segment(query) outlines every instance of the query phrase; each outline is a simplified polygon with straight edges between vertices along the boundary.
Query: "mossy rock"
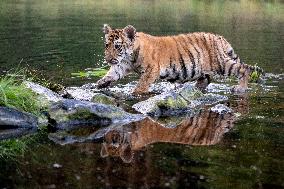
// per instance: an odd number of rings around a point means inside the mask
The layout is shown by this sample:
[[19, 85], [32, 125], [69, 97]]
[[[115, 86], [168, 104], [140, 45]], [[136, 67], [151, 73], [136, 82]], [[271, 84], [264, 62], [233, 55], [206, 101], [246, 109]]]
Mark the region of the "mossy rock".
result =
[[91, 100], [91, 102], [105, 104], [113, 105], [116, 106], [117, 104], [115, 98], [110, 97], [104, 94], [99, 93], [95, 93]]
[[115, 122], [129, 122], [142, 119], [145, 116], [135, 114], [131, 114], [118, 107], [99, 103], [95, 103], [87, 101], [82, 101], [71, 99], [63, 99], [63, 100], [55, 103], [50, 107], [49, 112], [50, 119], [54, 120], [56, 128], [66, 130], [72, 129], [76, 127], [91, 125], [105, 126]]
[[137, 111], [142, 113], [153, 117], [168, 116], [178, 116], [183, 114], [187, 114], [193, 110], [191, 109], [197, 109], [201, 106], [210, 105], [216, 104], [215, 103], [227, 100], [228, 98], [224, 96], [216, 94], [204, 94], [199, 90], [195, 87], [189, 84], [185, 84], [183, 87], [175, 91], [167, 92], [161, 94], [135, 104], [132, 107]]

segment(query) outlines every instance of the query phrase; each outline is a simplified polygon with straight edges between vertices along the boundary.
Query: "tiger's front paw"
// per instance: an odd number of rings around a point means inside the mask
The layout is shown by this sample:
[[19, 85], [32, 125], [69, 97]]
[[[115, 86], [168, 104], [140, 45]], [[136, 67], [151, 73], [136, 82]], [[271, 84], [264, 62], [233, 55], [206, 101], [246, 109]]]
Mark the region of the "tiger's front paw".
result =
[[237, 93], [244, 93], [248, 90], [247, 89], [246, 87], [242, 87], [238, 85], [237, 86], [233, 86], [231, 89], [232, 92]]
[[132, 95], [136, 96], [140, 96], [149, 94], [150, 93], [146, 90], [142, 90], [138, 88], [135, 88], [133, 92], [132, 91]]
[[111, 83], [113, 81], [109, 80], [108, 80], [104, 78], [101, 79], [96, 82], [96, 84], [98, 89], [104, 88], [108, 87]]

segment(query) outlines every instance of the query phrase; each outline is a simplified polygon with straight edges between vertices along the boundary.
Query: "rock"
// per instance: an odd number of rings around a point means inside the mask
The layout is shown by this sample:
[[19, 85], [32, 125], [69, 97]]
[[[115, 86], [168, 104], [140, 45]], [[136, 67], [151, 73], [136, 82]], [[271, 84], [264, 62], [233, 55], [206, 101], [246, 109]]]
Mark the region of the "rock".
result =
[[223, 104], [218, 104], [216, 105], [210, 109], [212, 111], [217, 113], [222, 114], [232, 113], [234, 111], [232, 109], [228, 107]]
[[[82, 100], [91, 101], [93, 97], [97, 95], [98, 93], [107, 95], [116, 99], [123, 100], [133, 100], [137, 99], [137, 97], [132, 95], [132, 92], [136, 86], [137, 83], [138, 82], [134, 81], [126, 84], [116, 84], [115, 86], [107, 88], [101, 89], [97, 89], [95, 83], [89, 83], [84, 85], [80, 87], [69, 87], [64, 90], [64, 93], [73, 98], [78, 100]], [[175, 84], [168, 82], [160, 82], [156, 83], [150, 85], [149, 92], [151, 93], [158, 94], [171, 91], [183, 85], [181, 84], [175, 83]]]
[[67, 87], [64, 91], [64, 93], [68, 95], [71, 98], [73, 98], [77, 100], [91, 101], [93, 97], [94, 97], [96, 93], [97, 95], [98, 90], [94, 89], [90, 89], [83, 87]]
[[42, 103], [43, 104], [47, 105], [47, 106], [51, 104], [49, 103], [56, 102], [57, 102], [63, 99], [60, 95], [54, 92], [47, 88], [40, 85], [39, 84], [28, 81], [25, 81], [24, 84], [34, 92], [39, 95], [40, 100]]
[[207, 86], [206, 90], [207, 92], [214, 93], [221, 93], [219, 92], [227, 93], [231, 93], [231, 87], [227, 84], [226, 84], [211, 83]]
[[5, 127], [6, 128], [36, 128], [38, 125], [38, 118], [33, 115], [29, 113], [19, 111], [15, 109], [6, 107], [0, 107], [0, 129]]
[[16, 109], [5, 107], [0, 107], [0, 140], [22, 136], [27, 134], [35, 132], [37, 129], [38, 124], [38, 120], [34, 115], [16, 110]]
[[0, 140], [10, 139], [11, 138], [15, 138], [26, 135], [31, 134], [37, 131], [37, 128], [17, 128], [13, 129], [0, 129]]
[[90, 125], [109, 125], [115, 123], [127, 123], [132, 121], [136, 121], [141, 119], [145, 116], [137, 114], [131, 114], [126, 112], [121, 108], [109, 105], [102, 104], [85, 101], [81, 101], [72, 99], [64, 99], [60, 101], [53, 104], [50, 108], [49, 112], [50, 118], [56, 122], [55, 126], [59, 129], [69, 130], [75, 128], [79, 126]]
[[163, 116], [178, 115], [188, 113], [188, 109], [189, 110], [198, 106], [207, 105], [211, 105], [221, 101], [227, 100], [228, 98], [224, 96], [216, 94], [205, 94], [205, 95], [191, 84], [185, 84], [183, 87], [173, 91], [167, 92], [160, 94], [143, 101], [137, 103], [132, 106], [135, 110], [144, 114], [156, 117]]
[[115, 99], [115, 98], [110, 97], [104, 94], [99, 93], [95, 93], [91, 100], [92, 102], [97, 103], [105, 104], [114, 105], [118, 104]]

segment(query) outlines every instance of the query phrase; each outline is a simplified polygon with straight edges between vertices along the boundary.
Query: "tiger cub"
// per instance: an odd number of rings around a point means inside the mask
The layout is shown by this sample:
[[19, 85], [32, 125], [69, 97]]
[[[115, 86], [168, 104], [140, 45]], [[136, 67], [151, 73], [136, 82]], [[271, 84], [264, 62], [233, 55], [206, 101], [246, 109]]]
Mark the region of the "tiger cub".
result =
[[197, 81], [196, 86], [203, 89], [210, 83], [211, 77], [217, 74], [225, 76], [229, 76], [233, 75], [239, 79], [239, 85], [234, 87], [234, 91], [243, 92], [248, 88], [248, 82], [250, 74], [255, 70], [261, 73], [264, 73], [261, 68], [244, 64], [224, 37], [215, 34], [199, 32], [196, 33], [182, 34], [174, 36], [153, 36], [141, 32], [137, 32], [133, 26], [129, 25], [122, 29], [113, 29], [108, 25], [104, 24], [103, 30], [105, 37], [105, 60], [110, 65], [110, 69], [104, 77], [97, 82], [97, 88], [103, 88], [120, 79], [133, 71], [141, 75], [137, 85], [133, 92], [135, 94], [140, 94], [147, 93], [149, 86], [159, 78], [167, 80], [171, 82], [178, 82]]

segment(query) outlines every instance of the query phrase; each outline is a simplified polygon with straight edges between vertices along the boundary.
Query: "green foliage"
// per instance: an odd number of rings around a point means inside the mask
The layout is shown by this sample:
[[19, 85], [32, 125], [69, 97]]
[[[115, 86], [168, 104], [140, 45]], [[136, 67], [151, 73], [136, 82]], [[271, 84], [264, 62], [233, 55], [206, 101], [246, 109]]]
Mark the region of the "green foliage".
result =
[[23, 84], [22, 79], [19, 75], [15, 74], [11, 75], [7, 75], [1, 78], [0, 79], [0, 106], [4, 106], [14, 108], [23, 111], [32, 113], [36, 115], [40, 114], [41, 107], [40, 103], [37, 99], [37, 95], [31, 90], [29, 89]]
[[250, 74], [250, 82], [257, 83], [258, 82], [261, 75], [262, 74], [258, 72], [256, 68], [257, 66], [257, 64], [255, 64], [254, 67], [255, 67], [254, 71]]
[[27, 148], [26, 142], [25, 140], [13, 139], [9, 139], [11, 140], [7, 140], [0, 142], [0, 159], [14, 159], [19, 155], [23, 155]]
[[86, 78], [93, 77], [103, 77], [107, 72], [108, 71], [107, 66], [103, 66], [105, 67], [95, 68], [90, 70], [77, 72], [78, 73], [71, 73], [72, 76], [79, 77], [88, 77]]

